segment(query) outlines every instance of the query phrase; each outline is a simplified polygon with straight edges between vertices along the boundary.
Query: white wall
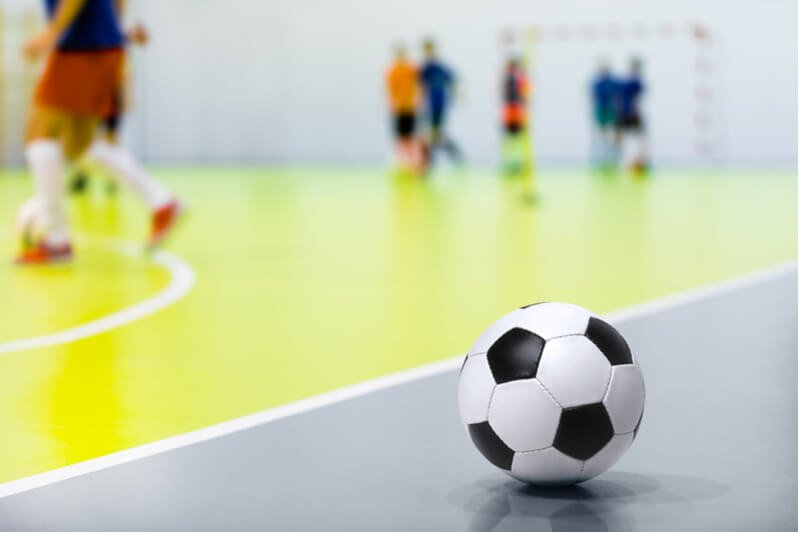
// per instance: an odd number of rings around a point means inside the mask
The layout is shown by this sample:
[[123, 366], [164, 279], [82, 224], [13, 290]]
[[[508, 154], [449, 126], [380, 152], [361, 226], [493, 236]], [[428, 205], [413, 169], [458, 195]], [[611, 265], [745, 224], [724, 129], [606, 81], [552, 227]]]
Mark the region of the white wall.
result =
[[[696, 21], [706, 24], [713, 34], [715, 91], [715, 149], [719, 162], [734, 165], [794, 165], [797, 157], [797, 11], [795, 0], [402, 0], [129, 0], [134, 17], [148, 23], [154, 36], [150, 47], [134, 53], [135, 108], [128, 119], [126, 137], [133, 147], [152, 162], [261, 161], [379, 162], [387, 158], [388, 133], [382, 80], [393, 42], [405, 41], [418, 53], [420, 38], [431, 34], [439, 41], [442, 55], [458, 72], [462, 89], [449, 126], [472, 162], [490, 163], [496, 160], [498, 139], [497, 75], [504, 56], [497, 37], [503, 27], [524, 25], [647, 24]], [[644, 55], [650, 91], [646, 102], [655, 158], [667, 163], [693, 163], [694, 43], [687, 37], [668, 41], [656, 39], [561, 43], [544, 42], [539, 48], [536, 70], [535, 130], [538, 154], [541, 162], [576, 162], [586, 159], [588, 148], [586, 85], [598, 56], [608, 57], [622, 70], [631, 52]]]

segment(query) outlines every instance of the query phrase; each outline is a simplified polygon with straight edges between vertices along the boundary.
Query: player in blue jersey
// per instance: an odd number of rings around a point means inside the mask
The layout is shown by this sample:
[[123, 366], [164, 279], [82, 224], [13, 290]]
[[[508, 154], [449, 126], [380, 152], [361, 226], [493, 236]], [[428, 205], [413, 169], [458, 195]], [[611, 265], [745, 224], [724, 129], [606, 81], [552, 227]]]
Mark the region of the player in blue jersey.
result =
[[640, 106], [642, 96], [645, 91], [645, 86], [642, 80], [642, 62], [637, 58], [631, 59], [630, 75], [618, 83], [617, 98], [618, 106], [616, 124], [616, 142], [618, 150], [622, 151], [623, 143], [629, 139], [633, 144], [629, 167], [633, 171], [639, 173], [645, 172], [648, 168], [647, 153], [647, 141], [645, 133], [645, 123], [642, 116]]
[[440, 150], [444, 151], [452, 161], [459, 162], [461, 158], [461, 153], [457, 145], [447, 134], [445, 128], [446, 117], [452, 100], [456, 81], [452, 70], [438, 58], [434, 41], [428, 39], [423, 42], [424, 61], [419, 70], [420, 83], [423, 91], [425, 110], [424, 116], [428, 123], [428, 153], [429, 163], [433, 162], [436, 152]]
[[608, 168], [616, 162], [615, 137], [615, 130], [617, 119], [617, 102], [619, 83], [614, 78], [607, 64], [601, 63], [597, 73], [591, 84], [591, 99], [593, 126], [592, 158], [595, 164], [602, 168]]
[[[35, 205], [35, 232], [26, 227], [23, 237], [23, 248], [16, 261], [21, 264], [47, 263], [71, 260], [72, 252], [67, 216], [64, 181], [67, 162], [76, 160], [84, 154], [95, 136], [100, 121], [113, 112], [122, 74], [125, 38], [119, 22], [121, 3], [110, 0], [45, 0], [48, 22], [44, 28], [25, 43], [23, 51], [30, 61], [46, 56], [46, 65], [37, 82], [31, 111], [28, 119], [25, 156], [34, 181], [35, 201], [26, 205]], [[101, 154], [106, 164], [118, 178], [128, 183], [147, 199], [152, 212], [149, 243], [153, 245], [161, 242], [173, 225], [181, 208], [174, 196], [149, 176], [128, 153], [120, 149], [110, 149]]]

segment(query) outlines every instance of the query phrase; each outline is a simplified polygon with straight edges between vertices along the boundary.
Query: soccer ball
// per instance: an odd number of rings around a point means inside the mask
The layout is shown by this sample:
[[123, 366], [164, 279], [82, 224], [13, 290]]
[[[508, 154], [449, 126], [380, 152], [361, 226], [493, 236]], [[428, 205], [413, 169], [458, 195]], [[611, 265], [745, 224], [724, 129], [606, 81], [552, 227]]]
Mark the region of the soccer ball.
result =
[[600, 474], [613, 465], [626, 451], [636, 436], [642, 418], [645, 394], [643, 377], [625, 340], [616, 329], [586, 309], [567, 303], [550, 302], [531, 305], [512, 312], [491, 325], [477, 340], [468, 353], [459, 375], [458, 398], [460, 415], [474, 444], [487, 460], [514, 478], [533, 484], [569, 484], [584, 481]]
[[43, 231], [41, 219], [40, 203], [36, 197], [26, 200], [20, 207], [17, 213], [15, 224], [16, 231], [19, 238], [21, 246], [23, 250], [31, 248], [35, 245], [36, 241], [41, 238]]

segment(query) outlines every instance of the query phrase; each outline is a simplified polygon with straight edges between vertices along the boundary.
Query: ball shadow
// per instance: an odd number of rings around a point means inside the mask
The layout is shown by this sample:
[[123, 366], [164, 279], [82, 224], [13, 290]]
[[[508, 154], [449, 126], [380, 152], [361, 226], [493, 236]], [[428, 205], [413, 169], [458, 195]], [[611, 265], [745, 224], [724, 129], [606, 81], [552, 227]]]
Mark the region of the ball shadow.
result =
[[[673, 512], [691, 513], [695, 501], [717, 497], [727, 492], [727, 487], [707, 480], [680, 476], [654, 474], [648, 475], [623, 472], [612, 472], [579, 485], [552, 487], [538, 487], [503, 478], [496, 475], [477, 480], [474, 484], [457, 489], [448, 494], [448, 502], [463, 509], [468, 519], [468, 527], [472, 530], [492, 531], [497, 530], [604, 531], [622, 531], [652, 527], [653, 523], [668, 521]], [[663, 513], [663, 505], [654, 512], [648, 512], [647, 506], [654, 507], [665, 503], [670, 505], [671, 513]]]

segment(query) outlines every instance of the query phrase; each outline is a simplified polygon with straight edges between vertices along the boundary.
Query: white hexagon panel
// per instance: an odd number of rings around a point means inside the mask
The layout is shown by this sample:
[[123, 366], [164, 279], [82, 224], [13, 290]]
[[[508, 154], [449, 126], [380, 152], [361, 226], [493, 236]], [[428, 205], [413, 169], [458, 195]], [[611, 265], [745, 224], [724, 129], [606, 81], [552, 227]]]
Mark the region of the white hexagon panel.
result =
[[501, 440], [514, 451], [526, 451], [546, 448], [552, 445], [562, 411], [536, 379], [526, 379], [501, 384], [496, 387], [490, 403], [488, 419], [490, 425]]
[[546, 302], [531, 305], [523, 308], [515, 313], [516, 321], [516, 326], [526, 329], [547, 340], [557, 337], [569, 335], [581, 335], [585, 333], [592, 315], [589, 311], [577, 305], [561, 302]]
[[588, 338], [581, 336], [568, 336], [550, 340], [546, 343], [539, 362], [536, 377], [562, 407], [570, 407], [601, 402], [604, 397], [611, 373], [611, 365], [603, 353]]

